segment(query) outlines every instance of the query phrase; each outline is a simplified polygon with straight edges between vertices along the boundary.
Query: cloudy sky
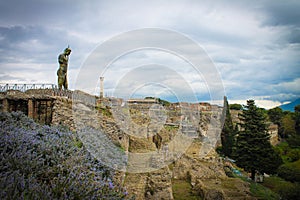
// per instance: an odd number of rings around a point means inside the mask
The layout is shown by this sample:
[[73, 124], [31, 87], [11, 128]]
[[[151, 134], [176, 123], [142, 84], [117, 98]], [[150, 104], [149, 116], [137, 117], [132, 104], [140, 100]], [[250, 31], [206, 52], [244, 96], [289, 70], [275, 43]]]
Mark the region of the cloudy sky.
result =
[[[274, 0], [248, 1], [184, 1], [128, 1], [114, 0], [110, 1], [48, 0], [12, 0], [8, 1], [0, 0], [0, 83], [56, 83], [57, 57], [68, 44], [72, 50], [70, 58], [68, 75], [71, 89], [77, 89], [76, 81], [82, 80], [80, 70], [85, 67], [94, 51], [98, 51], [100, 45], [124, 33], [145, 28], [154, 28], [171, 30], [188, 38], [198, 44], [212, 61], [222, 81], [225, 93], [230, 101], [245, 103], [245, 99], [254, 99], [266, 108], [300, 98], [300, 1], [294, 0], [279, 1]], [[205, 74], [198, 75], [182, 57], [163, 50], [153, 49], [142, 49], [122, 56], [110, 63], [107, 72], [94, 77], [105, 76], [105, 90], [107, 95], [113, 95], [116, 87], [126, 85], [126, 80], [130, 79], [129, 83], [135, 84], [133, 78], [146, 80], [140, 77], [155, 76], [160, 73], [160, 79], [166, 81], [156, 84], [156, 79], [150, 80], [153, 84], [145, 83], [127, 87], [132, 87], [131, 91], [137, 95], [157, 95], [166, 98], [185, 90], [177, 79], [183, 79], [192, 89], [193, 93], [200, 100], [206, 100], [210, 96], [205, 94], [215, 90], [206, 84]], [[86, 82], [91, 82], [95, 93], [99, 92], [99, 82], [88, 77], [84, 77]], [[167, 66], [162, 68], [164, 73], [160, 72], [159, 66]], [[128, 44], [133, 42], [128, 38]], [[120, 48], [111, 45], [110, 48]], [[152, 65], [153, 71], [148, 71]], [[128, 45], [123, 42], [119, 45]], [[102, 49], [102, 53], [108, 53]], [[163, 79], [161, 74], [166, 75]]]

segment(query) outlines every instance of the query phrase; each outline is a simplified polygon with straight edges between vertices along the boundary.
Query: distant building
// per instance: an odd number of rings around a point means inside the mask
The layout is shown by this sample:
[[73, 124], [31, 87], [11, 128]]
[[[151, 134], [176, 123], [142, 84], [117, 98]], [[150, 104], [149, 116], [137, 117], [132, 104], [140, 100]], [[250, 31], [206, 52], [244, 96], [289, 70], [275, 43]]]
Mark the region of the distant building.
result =
[[154, 99], [128, 99], [127, 101], [128, 105], [141, 104], [158, 104], [159, 102], [160, 101], [156, 98], [152, 98]]
[[209, 103], [205, 102], [200, 102], [199, 105], [199, 109], [202, 111], [211, 111], [211, 105]]

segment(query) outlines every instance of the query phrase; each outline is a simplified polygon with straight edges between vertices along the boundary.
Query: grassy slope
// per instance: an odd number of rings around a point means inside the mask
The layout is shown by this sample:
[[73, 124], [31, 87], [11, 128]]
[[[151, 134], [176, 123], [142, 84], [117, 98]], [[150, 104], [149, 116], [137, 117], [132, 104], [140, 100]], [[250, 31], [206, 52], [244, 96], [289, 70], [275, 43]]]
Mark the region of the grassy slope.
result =
[[173, 195], [175, 200], [187, 200], [185, 199], [194, 200], [201, 200], [200, 196], [196, 195], [192, 193], [192, 187], [188, 181], [182, 180], [172, 180], [172, 185]]

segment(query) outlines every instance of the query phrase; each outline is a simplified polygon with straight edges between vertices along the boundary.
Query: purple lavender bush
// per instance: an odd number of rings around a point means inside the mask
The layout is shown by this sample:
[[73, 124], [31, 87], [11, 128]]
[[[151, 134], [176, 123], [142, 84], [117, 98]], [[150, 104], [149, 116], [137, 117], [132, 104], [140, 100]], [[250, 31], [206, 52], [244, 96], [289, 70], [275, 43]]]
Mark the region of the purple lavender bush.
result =
[[59, 127], [54, 127], [39, 125], [20, 112], [6, 113], [0, 112], [0, 199], [128, 199], [127, 192], [121, 187], [114, 185], [113, 181], [113, 172], [102, 165], [88, 153], [80, 143], [75, 133], [63, 129]]

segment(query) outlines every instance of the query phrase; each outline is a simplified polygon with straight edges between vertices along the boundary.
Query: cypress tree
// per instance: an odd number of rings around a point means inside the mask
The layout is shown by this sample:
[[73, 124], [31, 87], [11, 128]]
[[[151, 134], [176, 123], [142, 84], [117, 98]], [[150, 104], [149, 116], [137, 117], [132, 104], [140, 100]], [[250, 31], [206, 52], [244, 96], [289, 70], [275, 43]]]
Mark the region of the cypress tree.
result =
[[228, 102], [226, 97], [224, 97], [224, 105], [225, 113], [226, 113], [224, 125], [221, 133], [222, 151], [222, 153], [226, 156], [231, 157], [232, 155], [232, 151], [234, 143], [234, 128], [231, 116], [229, 107]]
[[246, 170], [246, 171], [251, 172], [251, 178], [254, 179], [256, 169], [261, 173], [275, 173], [278, 167], [282, 162], [282, 161], [278, 154], [274, 150], [270, 143], [269, 137], [270, 137], [267, 131], [267, 128], [265, 116], [259, 108], [255, 104], [254, 100], [248, 100], [247, 105], [240, 116], [241, 124], [240, 123], [241, 129], [238, 135], [237, 139], [236, 152], [236, 161], [238, 165]]

